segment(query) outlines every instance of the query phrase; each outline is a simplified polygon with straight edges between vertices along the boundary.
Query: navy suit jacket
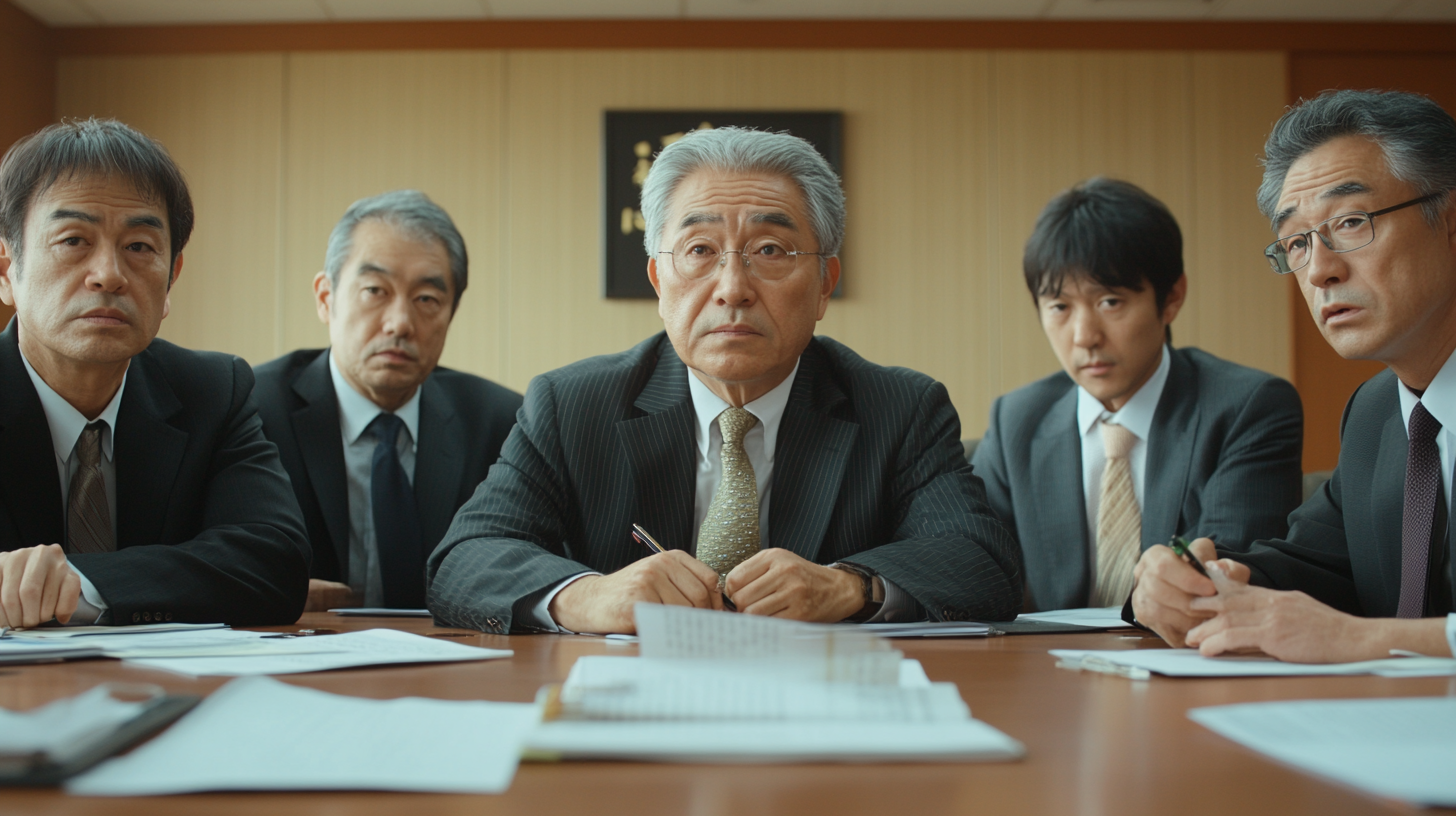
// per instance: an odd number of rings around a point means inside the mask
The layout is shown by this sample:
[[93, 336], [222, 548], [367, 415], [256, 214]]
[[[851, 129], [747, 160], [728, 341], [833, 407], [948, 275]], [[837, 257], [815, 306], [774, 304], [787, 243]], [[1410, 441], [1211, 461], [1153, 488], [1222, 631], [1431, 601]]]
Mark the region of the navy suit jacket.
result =
[[[290, 624], [299, 618], [306, 600], [310, 554], [300, 513], [274, 445], [265, 438], [253, 395], [254, 376], [247, 363], [231, 355], [186, 350], [158, 338], [131, 360], [113, 434], [116, 513], [116, 552], [68, 555], [69, 561], [93, 583], [109, 606], [114, 624], [166, 621], [223, 622], [239, 626]], [[19, 352], [16, 320], [0, 336], [0, 551], [65, 541], [65, 517], [55, 453], [46, 416]]]
[[[489, 477], [460, 511], [428, 564], [430, 608], [439, 622], [503, 633], [511, 630], [524, 604], [562, 579], [586, 570], [613, 572], [651, 553], [628, 537], [631, 523], [640, 523], [669, 548], [691, 548], [697, 446], [687, 369], [663, 333], [625, 352], [586, 360], [537, 377], [529, 387], [519, 419]], [[986, 504], [984, 488], [964, 458], [957, 416], [942, 385], [917, 372], [871, 364], [837, 342], [820, 336], [805, 349], [778, 432], [769, 518], [772, 544], [824, 565], [842, 560], [871, 568], [906, 591], [932, 620], [1010, 620], [1021, 606], [1021, 560], [1013, 539]]]
[[[257, 367], [259, 405], [265, 433], [277, 444], [303, 514], [314, 555], [311, 577], [340, 582], [349, 582], [349, 516], [347, 482], [338, 404], [325, 349], [304, 349], [288, 354]], [[518, 393], [476, 376], [438, 366], [422, 385], [414, 484], [423, 541], [428, 552], [440, 541], [459, 507], [471, 496], [497, 459], [523, 400]]]

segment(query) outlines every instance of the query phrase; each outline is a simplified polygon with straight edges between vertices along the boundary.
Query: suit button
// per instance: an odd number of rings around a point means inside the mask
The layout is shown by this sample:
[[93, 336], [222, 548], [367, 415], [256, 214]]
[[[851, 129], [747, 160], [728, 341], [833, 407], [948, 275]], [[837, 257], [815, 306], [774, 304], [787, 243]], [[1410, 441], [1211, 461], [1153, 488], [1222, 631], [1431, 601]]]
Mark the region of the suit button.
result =
[[142, 615], [143, 620], [149, 622], [152, 620], [152, 616], [150, 612], [144, 612]]
[[173, 620], [173, 613], [168, 612], [165, 616], [165, 620], [169, 622]]
[[134, 612], [132, 616], [132, 623], [136, 623], [140, 621], [140, 612]]

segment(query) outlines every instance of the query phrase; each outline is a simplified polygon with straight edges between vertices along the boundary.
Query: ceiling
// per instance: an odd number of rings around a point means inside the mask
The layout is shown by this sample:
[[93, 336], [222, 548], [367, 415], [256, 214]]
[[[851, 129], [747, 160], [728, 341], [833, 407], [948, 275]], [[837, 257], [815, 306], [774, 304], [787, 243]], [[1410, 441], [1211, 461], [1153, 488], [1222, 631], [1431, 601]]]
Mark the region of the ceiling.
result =
[[52, 27], [400, 20], [579, 19], [627, 18], [650, 19], [954, 19], [1049, 20], [1082, 19], [1165, 20], [1456, 21], [1456, 0], [9, 0]]

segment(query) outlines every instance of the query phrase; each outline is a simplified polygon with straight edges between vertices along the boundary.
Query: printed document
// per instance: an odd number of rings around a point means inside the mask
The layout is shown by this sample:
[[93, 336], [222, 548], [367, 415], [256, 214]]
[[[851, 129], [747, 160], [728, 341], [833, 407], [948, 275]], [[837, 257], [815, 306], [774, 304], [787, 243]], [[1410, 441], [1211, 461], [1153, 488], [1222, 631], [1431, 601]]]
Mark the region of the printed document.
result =
[[1121, 674], [1136, 679], [1154, 673], [1175, 677], [1236, 677], [1281, 676], [1374, 675], [1393, 677], [1456, 675], [1456, 658], [1402, 657], [1348, 663], [1326, 664], [1310, 664], [1283, 662], [1271, 657], [1235, 655], [1203, 657], [1195, 649], [1172, 649], [1153, 648], [1105, 651], [1051, 649], [1051, 654], [1060, 659], [1059, 667]]

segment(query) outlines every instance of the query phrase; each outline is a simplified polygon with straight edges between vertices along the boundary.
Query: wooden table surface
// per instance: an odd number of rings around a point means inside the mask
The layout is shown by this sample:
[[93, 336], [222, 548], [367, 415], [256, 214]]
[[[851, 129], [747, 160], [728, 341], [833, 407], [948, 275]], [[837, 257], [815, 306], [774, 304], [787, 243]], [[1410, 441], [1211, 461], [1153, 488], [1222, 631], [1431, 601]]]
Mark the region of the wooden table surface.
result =
[[[1334, 814], [1410, 812], [1416, 809], [1376, 798], [1279, 766], [1196, 725], [1184, 716], [1192, 707], [1264, 700], [1456, 695], [1456, 679], [1351, 677], [1192, 680], [1155, 677], [1146, 681], [1056, 669], [1048, 648], [1161, 648], [1160, 640], [1125, 633], [896, 641], [906, 655], [920, 660], [932, 681], [955, 681], [974, 715], [1026, 744], [1027, 758], [1017, 762], [974, 764], [707, 766], [612, 763], [522, 764], [508, 793], [498, 796], [371, 793], [218, 794], [126, 799], [71, 798], [56, 790], [0, 789], [0, 813], [73, 814], [436, 814], [579, 814], [586, 816], [665, 814], [902, 814], [967, 813], [1048, 814]], [[422, 619], [345, 618], [310, 613], [298, 626], [344, 630], [389, 627], [485, 647], [514, 649], [514, 658], [480, 663], [390, 667], [283, 676], [285, 682], [372, 699], [412, 696], [530, 702], [540, 684], [562, 681], [576, 657], [589, 654], [635, 654], [635, 646], [576, 636], [496, 636], [434, 626]], [[0, 706], [22, 710], [111, 681], [151, 682], [178, 693], [208, 693], [226, 681], [222, 678], [194, 680], [102, 659], [68, 663], [0, 668]], [[318, 751], [330, 750], [328, 734], [316, 734]]]

